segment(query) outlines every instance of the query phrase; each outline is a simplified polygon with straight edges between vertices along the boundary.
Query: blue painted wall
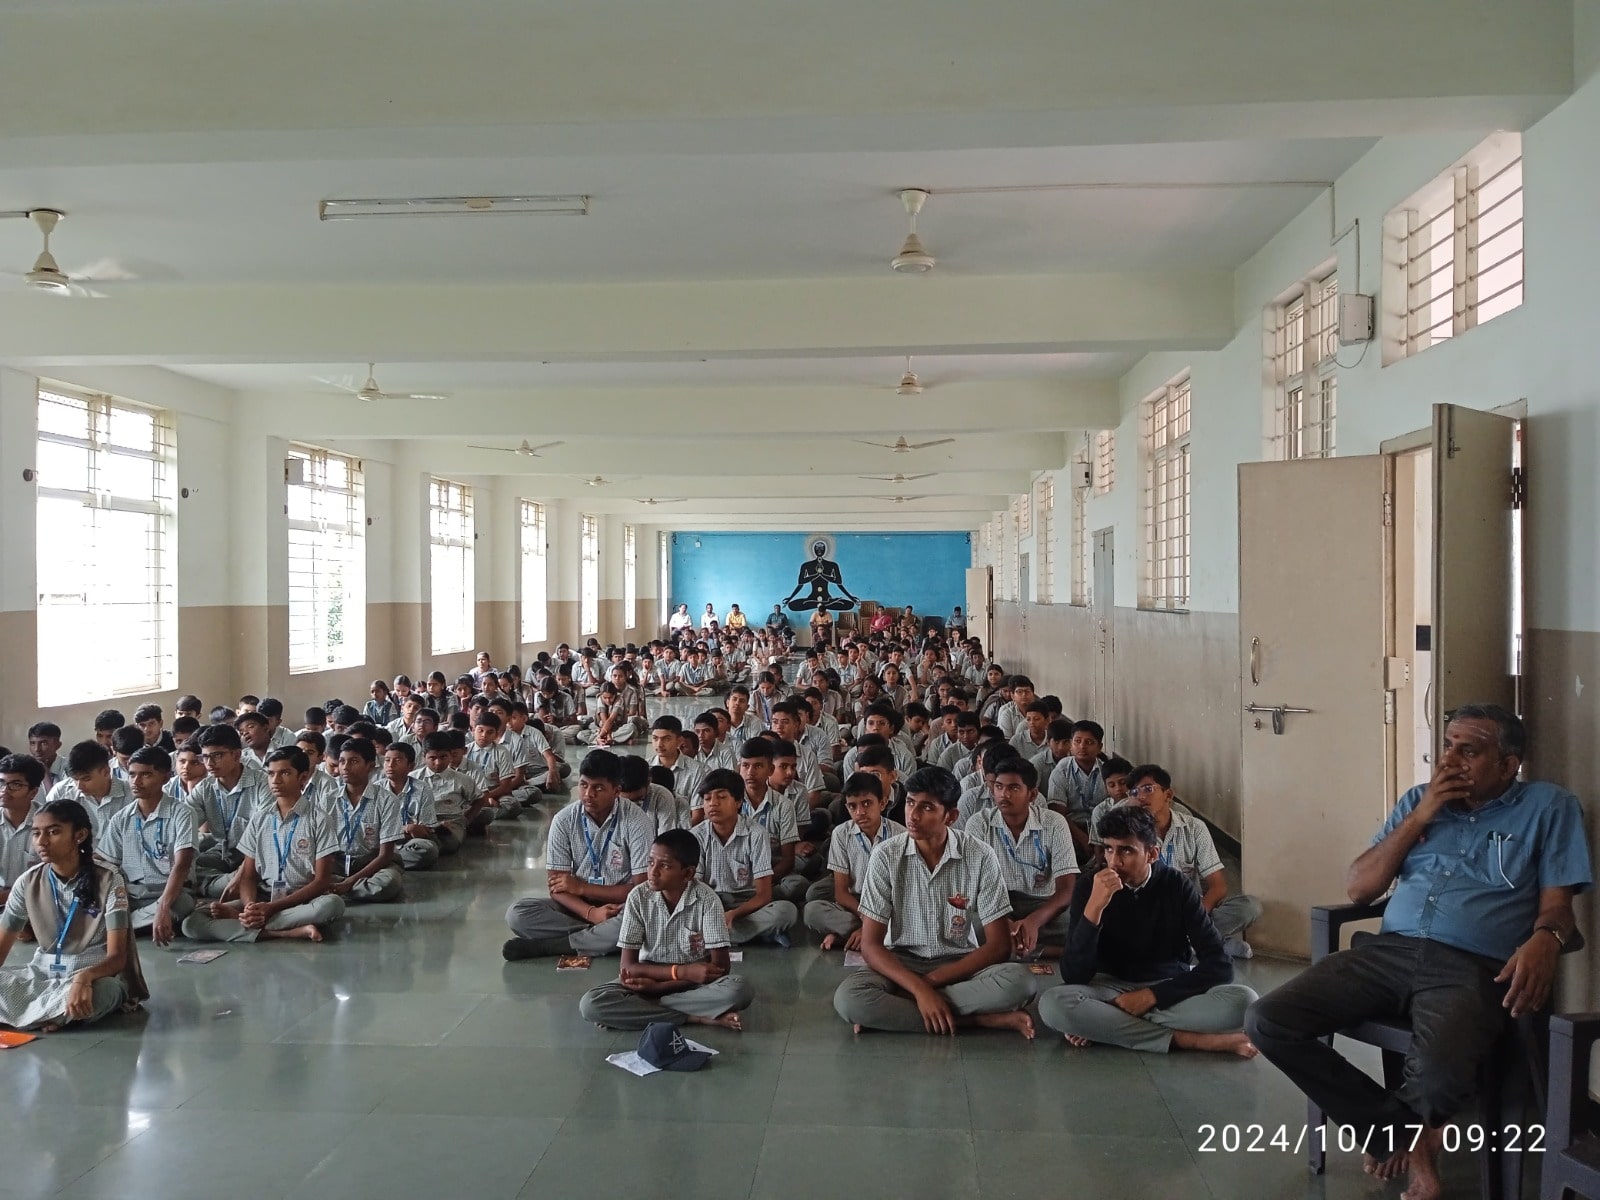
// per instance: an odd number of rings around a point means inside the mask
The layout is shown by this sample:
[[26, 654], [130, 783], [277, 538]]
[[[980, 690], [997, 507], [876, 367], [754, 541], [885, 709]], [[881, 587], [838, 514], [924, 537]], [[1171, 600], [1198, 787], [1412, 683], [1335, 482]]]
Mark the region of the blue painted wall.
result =
[[[687, 603], [697, 622], [707, 602], [714, 605], [720, 620], [732, 602], [738, 602], [756, 625], [796, 586], [800, 565], [811, 557], [809, 533], [680, 532], [672, 535], [671, 604]], [[971, 564], [970, 534], [963, 532], [833, 533], [842, 583], [856, 597], [898, 608], [910, 603], [919, 614], [947, 617], [954, 605], [965, 605], [965, 571]], [[810, 612], [792, 613], [785, 609], [793, 627], [808, 624]]]

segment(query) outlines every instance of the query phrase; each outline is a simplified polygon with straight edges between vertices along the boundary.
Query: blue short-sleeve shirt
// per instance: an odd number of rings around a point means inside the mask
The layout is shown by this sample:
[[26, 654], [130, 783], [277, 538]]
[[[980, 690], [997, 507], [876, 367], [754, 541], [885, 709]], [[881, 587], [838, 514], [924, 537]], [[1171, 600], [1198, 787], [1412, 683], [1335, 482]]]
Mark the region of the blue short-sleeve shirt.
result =
[[[1501, 796], [1472, 812], [1450, 806], [1443, 807], [1403, 862], [1383, 918], [1382, 931], [1429, 939], [1499, 961], [1506, 960], [1531, 933], [1538, 910], [1541, 888], [1570, 887], [1581, 893], [1592, 883], [1591, 864], [1579, 802], [1575, 796], [1548, 782], [1516, 782]], [[1425, 789], [1418, 785], [1402, 796], [1372, 844], [1380, 842], [1415, 808]]]

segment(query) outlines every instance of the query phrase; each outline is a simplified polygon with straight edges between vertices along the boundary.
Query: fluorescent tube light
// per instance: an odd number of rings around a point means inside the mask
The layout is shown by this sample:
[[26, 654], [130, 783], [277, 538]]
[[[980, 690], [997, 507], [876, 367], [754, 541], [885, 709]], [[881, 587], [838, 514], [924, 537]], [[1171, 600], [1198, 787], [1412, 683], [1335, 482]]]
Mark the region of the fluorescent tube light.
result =
[[528, 195], [524, 196], [476, 196], [323, 200], [319, 204], [319, 219], [325, 221], [366, 218], [439, 216], [542, 215], [587, 216], [591, 197], [584, 195]]

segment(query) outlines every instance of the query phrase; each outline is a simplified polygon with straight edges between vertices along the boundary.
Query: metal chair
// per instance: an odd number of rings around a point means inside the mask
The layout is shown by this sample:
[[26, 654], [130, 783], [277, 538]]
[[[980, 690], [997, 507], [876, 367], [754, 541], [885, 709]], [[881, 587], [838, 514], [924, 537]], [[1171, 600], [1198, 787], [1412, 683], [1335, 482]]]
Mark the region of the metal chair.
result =
[[[1484, 1125], [1501, 1132], [1509, 1126], [1525, 1127], [1528, 1110], [1544, 1111], [1545, 1058], [1550, 1020], [1548, 1011], [1511, 1020], [1480, 1073], [1479, 1095]], [[1487, 1138], [1479, 1156], [1481, 1194], [1485, 1200], [1521, 1200], [1525, 1139], [1516, 1139], [1514, 1148], [1499, 1138]], [[1384, 1087], [1394, 1090], [1403, 1080], [1405, 1058], [1411, 1044], [1411, 1027], [1404, 1019], [1375, 1019], [1339, 1031], [1339, 1035], [1381, 1049]], [[1311, 910], [1311, 953], [1313, 963], [1340, 949], [1341, 933], [1346, 925], [1381, 917], [1388, 900], [1372, 904], [1319, 906]], [[1319, 1175], [1325, 1172], [1326, 1147], [1321, 1138], [1309, 1137], [1308, 1159], [1311, 1172]], [[1308, 1101], [1308, 1127], [1320, 1130], [1328, 1119], [1319, 1107]], [[1562, 953], [1571, 953], [1583, 947], [1582, 935], [1574, 933]]]

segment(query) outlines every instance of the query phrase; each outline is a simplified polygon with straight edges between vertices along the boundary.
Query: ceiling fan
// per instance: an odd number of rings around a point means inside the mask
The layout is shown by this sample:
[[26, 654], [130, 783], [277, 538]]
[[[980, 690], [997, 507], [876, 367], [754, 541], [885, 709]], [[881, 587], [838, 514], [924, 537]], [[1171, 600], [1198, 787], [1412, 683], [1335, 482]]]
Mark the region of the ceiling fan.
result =
[[651, 498], [636, 499], [634, 502], [650, 506], [654, 506], [664, 504], [672, 504], [684, 502], [684, 498], [664, 499]]
[[416, 393], [391, 393], [383, 391], [378, 385], [375, 378], [375, 363], [368, 362], [368, 376], [360, 388], [352, 388], [340, 380], [323, 378], [319, 381], [329, 384], [344, 393], [353, 395], [360, 400], [367, 403], [389, 400], [445, 401], [451, 398], [446, 394]]
[[938, 473], [929, 472], [910, 475], [898, 473], [891, 476], [858, 476], [864, 480], [889, 482], [900, 485], [919, 480], [932, 477]]
[[875, 496], [872, 498], [883, 501], [891, 501], [897, 504], [902, 504], [907, 502], [921, 500], [929, 497], [922, 495], [916, 495], [912, 496], [900, 495], [893, 496]]
[[511, 453], [524, 457], [539, 457], [541, 451], [556, 447], [565, 444], [562, 440], [532, 446], [525, 437], [517, 447], [486, 446], [469, 444], [469, 448], [504, 452]]
[[936, 265], [936, 258], [926, 252], [917, 232], [917, 217], [930, 195], [925, 189], [903, 189], [899, 194], [908, 216], [909, 228], [908, 234], [899, 252], [891, 261], [891, 267], [896, 273], [911, 274], [925, 274]]
[[912, 356], [906, 355], [906, 369], [896, 389], [897, 394], [904, 396], [917, 395], [921, 394], [924, 389], [912, 366]]
[[31, 219], [42, 235], [42, 248], [31, 269], [25, 273], [6, 273], [24, 280], [31, 289], [50, 295], [81, 298], [105, 298], [105, 294], [86, 287], [85, 283], [118, 282], [131, 280], [135, 277], [110, 259], [90, 265], [81, 271], [69, 274], [61, 269], [50, 248], [50, 238], [66, 214], [59, 210], [41, 208], [0, 215]]
[[600, 475], [593, 476], [573, 476], [591, 487], [600, 487], [609, 486], [617, 482]]
[[890, 444], [860, 439], [852, 439], [861, 444], [888, 449], [896, 453], [906, 453], [955, 442], [955, 438], [945, 438], [916, 443], [909, 443], [904, 436], [900, 434], [895, 443]]

